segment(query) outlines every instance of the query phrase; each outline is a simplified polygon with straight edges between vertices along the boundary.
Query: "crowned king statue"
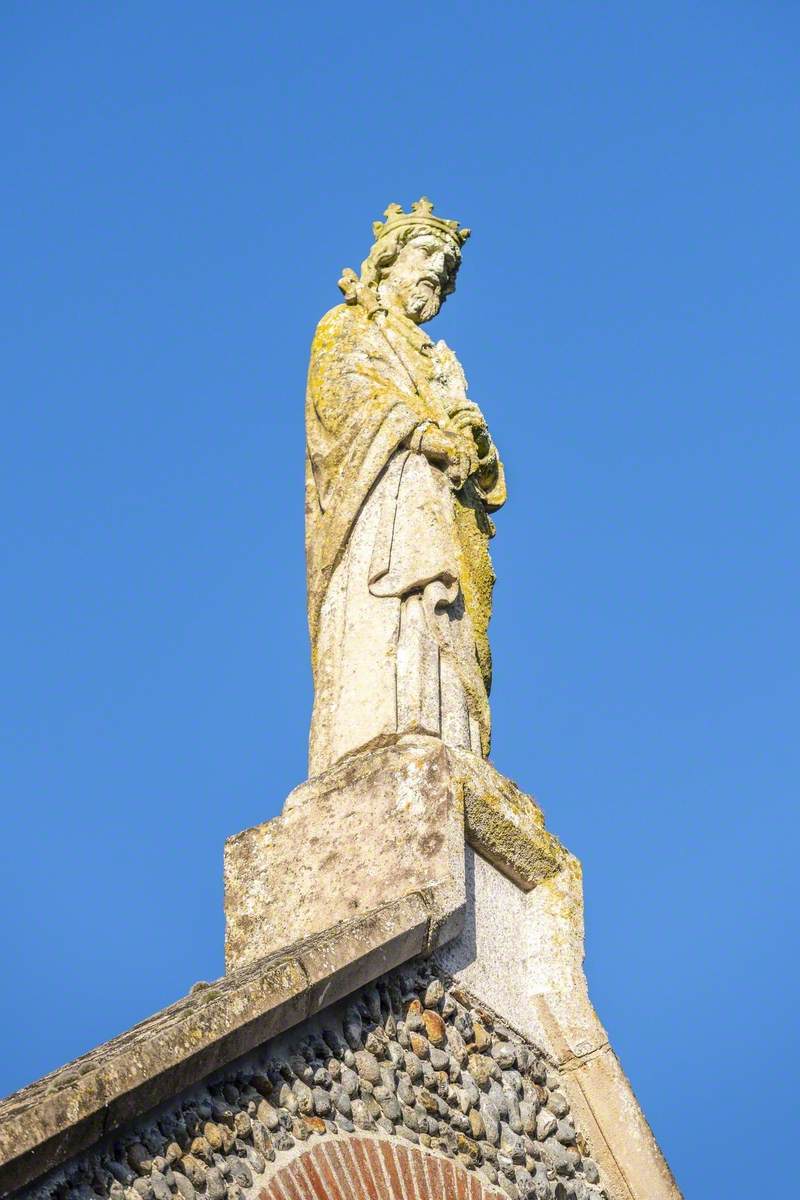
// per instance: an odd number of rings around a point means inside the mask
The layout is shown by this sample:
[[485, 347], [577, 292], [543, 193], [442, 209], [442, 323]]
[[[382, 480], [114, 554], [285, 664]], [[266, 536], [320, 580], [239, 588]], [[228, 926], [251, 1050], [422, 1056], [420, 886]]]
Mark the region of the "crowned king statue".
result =
[[494, 576], [487, 545], [495, 530], [490, 515], [506, 501], [503, 467], [479, 406], [467, 398], [466, 378], [456, 357], [443, 341], [432, 342], [423, 329], [453, 291], [468, 230], [434, 215], [432, 203], [422, 197], [407, 213], [394, 203], [373, 227], [375, 240], [359, 276], [347, 269], [339, 285], [346, 301], [323, 316], [313, 339], [307, 389], [306, 540], [309, 618], [315, 691], [310, 741], [310, 771], [313, 776], [354, 751], [386, 743], [406, 733], [427, 734], [485, 757], [489, 752], [491, 659], [488, 634]]

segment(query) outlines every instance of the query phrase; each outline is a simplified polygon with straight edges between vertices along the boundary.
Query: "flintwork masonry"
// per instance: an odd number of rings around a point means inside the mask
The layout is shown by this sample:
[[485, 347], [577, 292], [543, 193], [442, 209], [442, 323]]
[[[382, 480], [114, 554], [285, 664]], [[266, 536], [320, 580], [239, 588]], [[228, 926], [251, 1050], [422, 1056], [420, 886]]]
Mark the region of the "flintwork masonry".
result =
[[338, 1008], [260, 1050], [164, 1108], [158, 1117], [137, 1125], [24, 1194], [26, 1200], [193, 1200], [238, 1200], [259, 1195], [266, 1182], [319, 1140], [368, 1134], [376, 1138], [398, 1138], [451, 1161], [514, 1200], [523, 1195], [541, 1200], [601, 1200], [600, 1174], [582, 1134], [575, 1127], [561, 1079], [552, 1062], [425, 961], [389, 974]]

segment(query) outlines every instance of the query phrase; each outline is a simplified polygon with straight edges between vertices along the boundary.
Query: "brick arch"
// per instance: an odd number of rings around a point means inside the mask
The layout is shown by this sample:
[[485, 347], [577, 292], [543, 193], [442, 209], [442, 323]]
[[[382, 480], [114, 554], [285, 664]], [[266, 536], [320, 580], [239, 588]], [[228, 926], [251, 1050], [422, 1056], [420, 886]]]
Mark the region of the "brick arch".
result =
[[281, 1168], [260, 1191], [258, 1200], [495, 1200], [501, 1194], [457, 1162], [390, 1139], [356, 1136], [321, 1141]]

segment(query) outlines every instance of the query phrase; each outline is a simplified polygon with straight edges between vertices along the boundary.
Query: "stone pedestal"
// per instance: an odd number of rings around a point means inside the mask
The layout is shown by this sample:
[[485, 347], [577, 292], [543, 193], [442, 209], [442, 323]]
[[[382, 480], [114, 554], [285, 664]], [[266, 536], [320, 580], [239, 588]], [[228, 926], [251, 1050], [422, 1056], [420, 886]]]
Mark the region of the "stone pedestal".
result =
[[545, 829], [541, 812], [533, 801], [490, 765], [471, 753], [449, 749], [433, 737], [411, 737], [349, 758], [328, 771], [303, 783], [288, 796], [282, 815], [228, 839], [225, 850], [226, 966], [228, 970], [276, 951], [294, 939], [320, 933], [343, 921], [405, 896], [421, 895], [431, 915], [431, 949], [455, 937], [462, 929], [466, 910], [465, 839], [520, 888], [527, 889], [559, 872], [566, 852]]
[[[590, 1001], [583, 969], [583, 903], [580, 865], [546, 829], [537, 803], [477, 755], [447, 748], [436, 738], [414, 736], [353, 756], [291, 792], [281, 816], [229, 839], [225, 849], [226, 964], [229, 971], [275, 952], [297, 939], [317, 936], [359, 916], [377, 915], [399, 902], [408, 919], [394, 919], [393, 937], [409, 956], [426, 953], [471, 995], [544, 1051], [562, 1074], [573, 1110], [590, 1134], [592, 1150], [610, 1187], [612, 1200], [681, 1200], [679, 1192]], [[427, 926], [420, 926], [420, 912], [427, 914]]]

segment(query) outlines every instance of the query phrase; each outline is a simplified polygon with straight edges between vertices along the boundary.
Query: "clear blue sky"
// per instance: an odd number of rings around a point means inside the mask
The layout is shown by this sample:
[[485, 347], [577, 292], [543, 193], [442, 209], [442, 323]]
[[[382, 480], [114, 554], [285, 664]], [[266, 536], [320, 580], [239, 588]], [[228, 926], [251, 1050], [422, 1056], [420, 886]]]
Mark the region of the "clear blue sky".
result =
[[738, 1194], [770, 1127], [781, 1129], [797, 1098], [798, 515], [800, 10], [777, 0], [400, 5], [221, 3], [4, 3], [0, 15], [3, 282], [0, 303], [3, 468], [2, 945], [0, 1092], [17, 1087], [107, 1039], [223, 969], [222, 850], [224, 837], [274, 814], [304, 772], [310, 692], [303, 577], [303, 399], [308, 343], [344, 265], [359, 266], [383, 207], [428, 193], [443, 213], [474, 228], [456, 293], [433, 328], [458, 350], [506, 461], [510, 498], [496, 536], [494, 762], [539, 797], [551, 827], [585, 863], [589, 979], [596, 1004], [687, 1197]]

